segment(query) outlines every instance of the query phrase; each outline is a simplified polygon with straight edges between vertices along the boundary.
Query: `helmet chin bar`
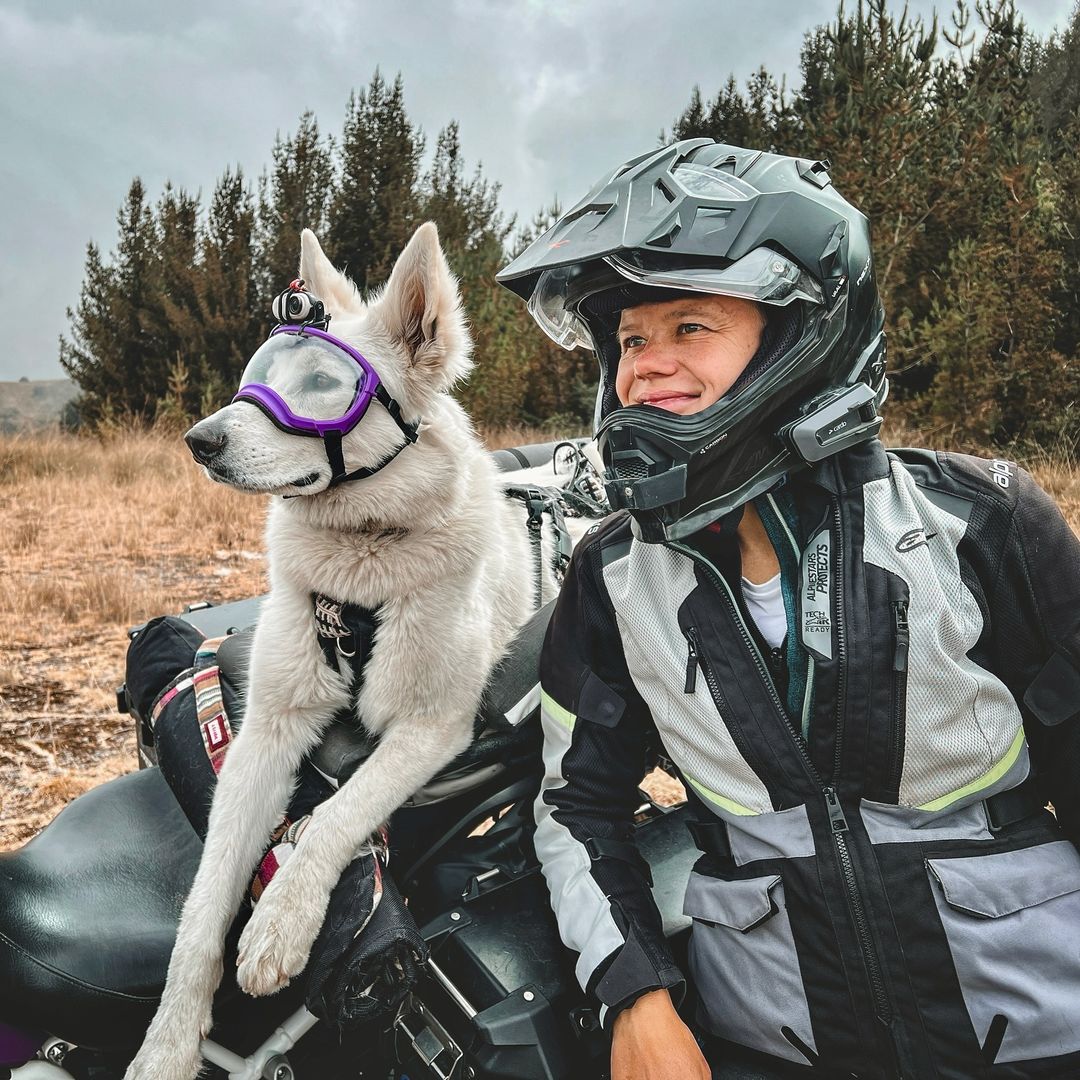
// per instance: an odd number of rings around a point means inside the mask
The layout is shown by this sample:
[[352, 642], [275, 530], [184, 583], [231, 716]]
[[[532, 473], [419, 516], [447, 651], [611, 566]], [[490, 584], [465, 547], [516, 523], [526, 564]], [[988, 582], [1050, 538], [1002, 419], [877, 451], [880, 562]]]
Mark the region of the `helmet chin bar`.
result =
[[863, 382], [831, 390], [813, 400], [806, 411], [776, 431], [777, 438], [755, 452], [755, 465], [746, 481], [698, 503], [688, 512], [679, 514], [679, 504], [688, 497], [689, 465], [693, 458], [722, 446], [730, 434], [726, 432], [699, 446], [686, 434], [679, 440], [673, 427], [686, 420], [692, 428], [694, 417], [655, 416], [636, 405], [614, 411], [604, 420], [596, 436], [606, 463], [605, 486], [611, 508], [628, 510], [634, 518], [635, 534], [644, 541], [661, 543], [682, 539], [782, 483], [791, 471], [814, 465], [850, 447], [876, 437], [883, 421], [878, 411], [887, 383], [876, 389]]

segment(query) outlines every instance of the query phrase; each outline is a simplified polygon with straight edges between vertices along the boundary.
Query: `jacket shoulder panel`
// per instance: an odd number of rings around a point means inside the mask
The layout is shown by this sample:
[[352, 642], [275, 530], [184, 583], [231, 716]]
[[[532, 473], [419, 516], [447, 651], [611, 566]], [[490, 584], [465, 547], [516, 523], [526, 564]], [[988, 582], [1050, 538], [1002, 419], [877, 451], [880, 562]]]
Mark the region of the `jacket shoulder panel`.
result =
[[1011, 511], [1016, 507], [1020, 487], [1027, 475], [1014, 462], [999, 458], [987, 458], [971, 455], [917, 448], [902, 448], [889, 451], [890, 456], [899, 461], [925, 491], [967, 500], [969, 502], [987, 498]]

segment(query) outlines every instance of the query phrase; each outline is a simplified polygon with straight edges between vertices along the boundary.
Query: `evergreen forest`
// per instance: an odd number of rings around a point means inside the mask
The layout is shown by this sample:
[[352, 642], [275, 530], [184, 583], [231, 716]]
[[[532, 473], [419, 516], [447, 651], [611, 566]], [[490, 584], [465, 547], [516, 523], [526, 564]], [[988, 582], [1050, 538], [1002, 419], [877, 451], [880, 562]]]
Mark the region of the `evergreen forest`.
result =
[[[718, 74], [716, 86], [687, 88], [687, 105], [659, 140], [705, 136], [730, 143], [829, 161], [835, 187], [867, 214], [872, 224], [877, 273], [888, 317], [892, 411], [940, 441], [968, 447], [1026, 442], [1076, 452], [1080, 436], [1080, 2], [1067, 24], [1043, 41], [1028, 31], [1011, 0], [963, 0], [939, 19], [923, 22], [887, 0], [864, 0], [804, 35], [798, 79], [782, 80], [762, 67], [744, 85]], [[208, 196], [168, 186], [156, 197], [134, 178], [118, 213], [118, 235], [111, 253], [89, 243], [81, 292], [60, 342], [60, 362], [81, 389], [72, 421], [91, 428], [116, 421], [186, 423], [228, 402], [247, 358], [269, 329], [269, 301], [295, 274], [300, 228], [315, 229], [331, 258], [367, 293], [384, 281], [395, 257], [419, 222], [434, 220], [461, 286], [475, 341], [476, 368], [458, 396], [481, 425], [532, 424], [559, 433], [588, 426], [595, 389], [595, 363], [585, 351], [565, 352], [544, 339], [519, 301], [493, 281], [497, 269], [555, 219], [557, 205], [540, 208], [531, 222], [518, 223], [500, 207], [500, 184], [463, 159], [457, 122], [450, 121], [431, 145], [407, 113], [403, 80], [376, 72], [367, 86], [350, 97], [342, 132], [328, 134], [310, 111], [274, 143], [266, 171], [254, 180], [227, 167]], [[641, 131], [643, 151], [657, 134]]]

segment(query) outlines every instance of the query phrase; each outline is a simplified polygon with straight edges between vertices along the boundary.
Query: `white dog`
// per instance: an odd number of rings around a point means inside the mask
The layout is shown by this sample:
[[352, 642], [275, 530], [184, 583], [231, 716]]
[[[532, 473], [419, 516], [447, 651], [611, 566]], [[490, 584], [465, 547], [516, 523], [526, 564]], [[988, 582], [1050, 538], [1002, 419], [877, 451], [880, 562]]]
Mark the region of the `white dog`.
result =
[[[310, 230], [302, 234], [300, 274], [333, 317], [332, 333], [370, 361], [400, 411], [400, 422], [375, 401], [341, 444], [346, 469], [376, 468], [401, 446], [399, 455], [368, 478], [335, 486], [324, 440], [280, 431], [256, 404], [238, 400], [197, 425], [216, 448], [207, 470], [216, 479], [246, 491], [296, 497], [273, 499], [266, 533], [271, 587], [255, 630], [243, 724], [220, 773], [201, 862], [182, 914], [162, 1001], [125, 1080], [191, 1080], [200, 1071], [200, 1041], [211, 1029], [211, 999], [223, 971], [223, 940], [274, 827], [282, 819], [301, 757], [317, 745], [327, 721], [350, 702], [347, 682], [324, 662], [313, 625], [313, 593], [379, 611], [378, 625], [357, 708], [366, 728], [379, 736], [378, 747], [341, 789], [316, 809], [295, 851], [264, 891], [239, 941], [238, 984], [253, 996], [274, 993], [303, 969], [338, 878], [370, 835], [413, 793], [468, 745], [484, 682], [517, 628], [535, 608], [533, 559], [520, 505], [505, 498], [495, 468], [448, 389], [470, 369], [468, 334], [456, 287], [432, 224], [424, 224], [404, 249], [383, 292], [366, 306], [351, 282], [331, 265]], [[421, 427], [416, 445], [405, 445], [409, 424]], [[272, 388], [280, 376], [271, 370], [264, 380]], [[548, 573], [544, 593], [556, 586]]]

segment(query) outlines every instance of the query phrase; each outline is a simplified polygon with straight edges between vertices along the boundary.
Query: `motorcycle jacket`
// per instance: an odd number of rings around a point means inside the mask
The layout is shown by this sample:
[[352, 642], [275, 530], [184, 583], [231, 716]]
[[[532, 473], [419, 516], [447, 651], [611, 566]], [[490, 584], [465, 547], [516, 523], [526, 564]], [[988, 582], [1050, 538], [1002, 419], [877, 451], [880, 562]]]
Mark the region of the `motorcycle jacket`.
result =
[[683, 910], [693, 920], [688, 963], [703, 1028], [719, 1039], [831, 1077], [890, 1078], [1080, 1076], [1080, 544], [1051, 499], [1015, 464], [923, 450], [885, 451], [876, 439], [839, 454], [754, 502], [779, 558], [789, 631], [782, 647], [770, 651], [744, 607], [735, 521], [668, 543], [644, 543], [626, 513], [607, 518], [579, 543], [547, 634], [541, 670], [546, 775], [536, 802], [536, 842], [563, 940], [576, 951], [578, 980], [601, 1001], [604, 1023], [646, 991], [683, 984], [650, 892], [649, 871], [631, 842], [640, 781], [650, 749], [659, 747], [681, 775], [698, 818], [694, 836], [704, 853], [689, 876]]

